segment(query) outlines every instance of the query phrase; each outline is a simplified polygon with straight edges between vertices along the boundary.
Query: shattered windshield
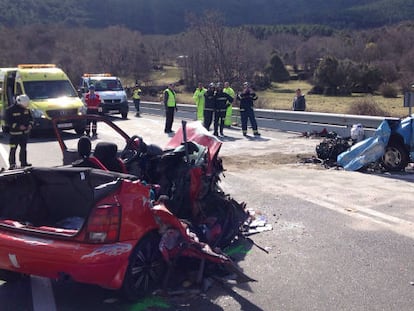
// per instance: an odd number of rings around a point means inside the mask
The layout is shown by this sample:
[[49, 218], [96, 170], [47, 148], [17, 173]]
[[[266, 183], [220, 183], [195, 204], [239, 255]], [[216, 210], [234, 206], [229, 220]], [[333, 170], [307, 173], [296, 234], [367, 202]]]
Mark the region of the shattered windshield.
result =
[[72, 86], [68, 80], [55, 80], [57, 81], [51, 80], [53, 81], [28, 81], [23, 83], [26, 93], [31, 100], [36, 100], [53, 98], [66, 97], [77, 97], [77, 94]]
[[122, 91], [123, 89], [122, 85], [120, 81], [120, 80], [111, 78], [113, 79], [102, 79], [96, 80], [92, 79], [90, 80], [90, 84], [92, 84], [95, 86], [95, 90], [98, 91]]

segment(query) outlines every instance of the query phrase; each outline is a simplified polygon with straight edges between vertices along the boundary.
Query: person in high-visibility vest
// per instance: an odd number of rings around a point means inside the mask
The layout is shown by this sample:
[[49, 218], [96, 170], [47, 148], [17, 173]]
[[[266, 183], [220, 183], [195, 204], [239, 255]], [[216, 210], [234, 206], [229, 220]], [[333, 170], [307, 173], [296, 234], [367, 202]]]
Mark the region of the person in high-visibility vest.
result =
[[[227, 108], [225, 117], [224, 121], [224, 125], [227, 127], [231, 126], [232, 124], [232, 105], [229, 101], [228, 105], [229, 104]], [[225, 82], [223, 92], [227, 94], [234, 99], [235, 97], [235, 91], [230, 86], [229, 82]]]
[[164, 94], [164, 98], [163, 100], [166, 111], [166, 118], [164, 132], [168, 134], [173, 133], [172, 127], [174, 119], [174, 112], [177, 111], [176, 100], [176, 94], [174, 89], [175, 85], [173, 84], [169, 84], [167, 89], [165, 89]]
[[140, 101], [142, 90], [140, 89], [138, 84], [136, 84], [133, 90], [132, 99], [133, 97], [133, 102], [135, 106], [136, 110], [136, 117], [139, 117], [140, 115]]
[[204, 112], [205, 98], [204, 94], [205, 94], [207, 90], [204, 88], [202, 83], [198, 83], [198, 87], [195, 91], [193, 95], [193, 98], [195, 102], [196, 108], [196, 114], [197, 120], [202, 121], [204, 120]]

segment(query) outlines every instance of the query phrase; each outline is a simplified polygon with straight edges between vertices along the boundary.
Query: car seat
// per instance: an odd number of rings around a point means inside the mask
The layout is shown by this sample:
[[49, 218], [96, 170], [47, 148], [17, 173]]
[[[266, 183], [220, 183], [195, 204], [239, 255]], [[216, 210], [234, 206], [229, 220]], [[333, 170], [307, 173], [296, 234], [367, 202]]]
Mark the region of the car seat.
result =
[[120, 172], [123, 173], [127, 173], [127, 171], [124, 163], [117, 155], [117, 146], [115, 143], [107, 142], [99, 142], [96, 146], [94, 152], [94, 156], [110, 171]]
[[100, 169], [104, 170], [108, 169], [103, 165], [99, 159], [94, 156], [91, 155], [91, 142], [89, 137], [87, 136], [83, 136], [78, 140], [77, 151], [78, 149], [78, 154], [80, 157], [80, 159], [72, 163], [72, 166], [79, 167], [88, 167]]

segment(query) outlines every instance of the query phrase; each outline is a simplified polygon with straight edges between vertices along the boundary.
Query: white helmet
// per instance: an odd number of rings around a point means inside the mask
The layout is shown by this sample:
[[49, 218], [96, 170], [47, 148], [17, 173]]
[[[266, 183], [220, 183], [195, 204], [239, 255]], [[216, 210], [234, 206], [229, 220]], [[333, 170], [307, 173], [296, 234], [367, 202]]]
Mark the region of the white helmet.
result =
[[26, 95], [22, 94], [24, 95], [20, 95], [16, 97], [16, 100], [17, 104], [18, 104], [23, 107], [26, 108], [29, 106], [30, 98]]

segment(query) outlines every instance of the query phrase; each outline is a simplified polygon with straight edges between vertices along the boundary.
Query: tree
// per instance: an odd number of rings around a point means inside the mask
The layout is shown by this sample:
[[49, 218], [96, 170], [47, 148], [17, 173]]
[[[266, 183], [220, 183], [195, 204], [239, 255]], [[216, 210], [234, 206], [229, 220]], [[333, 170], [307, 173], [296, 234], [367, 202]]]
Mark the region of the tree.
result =
[[254, 75], [256, 71], [261, 71], [265, 63], [265, 54], [259, 47], [256, 40], [247, 32], [240, 28], [228, 28], [224, 27], [224, 18], [218, 11], [206, 11], [202, 17], [191, 15], [187, 16], [190, 25], [190, 29], [183, 40], [185, 40], [185, 53], [188, 57], [187, 62], [188, 67], [185, 71], [187, 75], [184, 79], [189, 83], [194, 85], [199, 81], [219, 81], [240, 82], [240, 86], [243, 81], [253, 81]]
[[290, 77], [289, 73], [286, 68], [278, 54], [274, 53], [273, 53], [270, 60], [270, 64], [266, 67], [265, 71], [269, 76], [271, 81], [276, 82], [282, 82], [289, 81]]

